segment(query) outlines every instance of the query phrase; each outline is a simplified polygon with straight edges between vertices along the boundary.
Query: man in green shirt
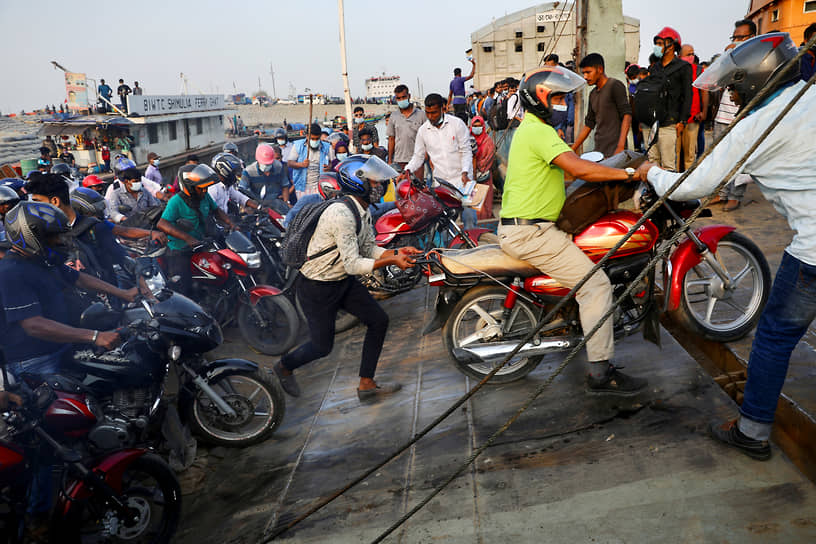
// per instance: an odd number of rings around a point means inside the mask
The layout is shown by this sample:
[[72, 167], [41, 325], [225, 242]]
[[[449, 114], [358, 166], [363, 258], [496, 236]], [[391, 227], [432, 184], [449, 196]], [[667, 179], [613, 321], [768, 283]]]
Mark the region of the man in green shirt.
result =
[[[182, 166], [178, 171], [179, 192], [170, 199], [156, 227], [168, 235], [168, 252], [166, 256], [169, 277], [179, 276], [175, 290], [189, 297], [191, 285], [191, 273], [190, 269], [191, 247], [198, 243], [206, 235], [206, 221], [211, 215], [231, 228], [235, 228], [226, 213], [219, 209], [207, 191], [208, 187], [220, 181], [217, 173], [209, 166], [203, 164]], [[184, 220], [184, 227], [179, 223]]]
[[[585, 84], [584, 80], [568, 70], [555, 66], [545, 66], [525, 77], [519, 88], [519, 96], [526, 113], [512, 140], [508, 158], [508, 166], [503, 195], [500, 225], [498, 232], [502, 250], [512, 256], [529, 262], [567, 288], [572, 288], [592, 269], [593, 263], [572, 241], [571, 236], [559, 229], [555, 224], [565, 200], [564, 172], [588, 182], [619, 180], [639, 181], [636, 171], [616, 169], [580, 159], [549, 124], [553, 95], [574, 92]], [[612, 320], [608, 320], [587, 342], [588, 367], [587, 388], [589, 392], [632, 396], [645, 388], [647, 380], [629, 376], [619, 371], [610, 361], [614, 353]], [[583, 331], [591, 330], [612, 305], [612, 291], [610, 281], [602, 271], [597, 271], [576, 294]]]

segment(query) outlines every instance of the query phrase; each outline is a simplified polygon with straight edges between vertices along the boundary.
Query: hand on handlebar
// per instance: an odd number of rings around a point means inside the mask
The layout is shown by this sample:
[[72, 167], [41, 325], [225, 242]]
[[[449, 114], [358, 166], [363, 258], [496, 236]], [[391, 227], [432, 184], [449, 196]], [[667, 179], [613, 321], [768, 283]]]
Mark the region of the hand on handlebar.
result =
[[651, 168], [657, 165], [648, 161], [644, 161], [636, 170], [635, 177], [634, 175], [633, 181], [641, 181], [646, 182], [648, 173]]
[[402, 270], [412, 268], [415, 264], [414, 258], [410, 255], [406, 253], [402, 253], [401, 250], [406, 248], [401, 248], [396, 255], [392, 257], [393, 262], [391, 263], [397, 266]]
[[120, 336], [118, 332], [114, 331], [100, 331], [94, 343], [94, 345], [102, 348], [106, 350], [110, 350], [114, 349], [120, 340]]
[[166, 244], [167, 240], [167, 236], [164, 232], [158, 231], [151, 231], [151, 239], [157, 241], [163, 245]]

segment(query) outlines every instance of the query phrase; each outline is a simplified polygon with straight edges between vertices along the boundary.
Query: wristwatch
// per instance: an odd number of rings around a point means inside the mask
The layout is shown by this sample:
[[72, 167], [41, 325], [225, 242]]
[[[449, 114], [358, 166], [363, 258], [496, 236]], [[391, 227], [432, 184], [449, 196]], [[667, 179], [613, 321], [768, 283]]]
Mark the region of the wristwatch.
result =
[[624, 169], [628, 176], [627, 182], [631, 182], [636, 171], [634, 168], [628, 167]]

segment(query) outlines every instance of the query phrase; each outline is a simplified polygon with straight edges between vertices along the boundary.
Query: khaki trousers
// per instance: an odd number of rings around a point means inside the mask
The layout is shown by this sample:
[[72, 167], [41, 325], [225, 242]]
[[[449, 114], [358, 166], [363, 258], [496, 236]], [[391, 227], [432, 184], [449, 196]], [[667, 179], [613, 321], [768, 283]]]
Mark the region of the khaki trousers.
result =
[[[498, 232], [501, 248], [504, 252], [518, 259], [525, 260], [566, 287], [571, 289], [592, 269], [593, 263], [572, 241], [568, 235], [556, 227], [554, 223], [541, 223], [534, 225], [499, 225]], [[603, 271], [599, 270], [576, 294], [581, 324], [585, 333], [589, 332], [611, 307], [613, 302], [611, 283]], [[614, 354], [613, 339], [613, 322], [610, 317], [586, 344], [588, 359], [591, 362], [610, 360]]]
[[665, 127], [660, 127], [658, 133], [658, 142], [649, 150], [648, 157], [650, 161], [658, 164], [661, 168], [675, 172], [677, 171], [677, 138], [676, 125], [672, 125]]
[[689, 169], [696, 159], [698, 134], [700, 123], [695, 122], [686, 124], [682, 137], [682, 142], [684, 165], [683, 170]]

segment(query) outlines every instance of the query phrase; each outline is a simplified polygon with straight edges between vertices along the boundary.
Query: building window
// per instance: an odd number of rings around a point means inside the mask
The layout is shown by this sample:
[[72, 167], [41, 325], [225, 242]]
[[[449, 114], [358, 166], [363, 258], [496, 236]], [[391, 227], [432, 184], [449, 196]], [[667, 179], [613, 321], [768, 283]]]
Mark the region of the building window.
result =
[[493, 51], [493, 47], [491, 46], [483, 46], [483, 52], [488, 53], [492, 52]]
[[546, 32], [546, 30], [545, 26], [541, 25], [540, 25], [536, 27], [536, 32], [538, 33], [542, 33]]
[[520, 31], [516, 31], [515, 33], [515, 37], [517, 38], [521, 38], [523, 37], [523, 33]]
[[522, 52], [523, 50], [522, 42], [517, 42], [515, 45], [515, 52]]
[[537, 51], [542, 52], [546, 51], [546, 43], [544, 42], [539, 42], [537, 45]]
[[779, 11], [778, 9], [771, 11], [771, 22], [777, 22], [779, 19]]
[[199, 135], [203, 133], [203, 129], [202, 118], [198, 118], [194, 121], [196, 121], [196, 134], [198, 134]]
[[158, 129], [157, 124], [149, 124], [147, 126], [148, 140], [150, 144], [155, 144], [159, 142], [158, 133]]
[[816, 0], [812, 0], [810, 1], [806, 1], [804, 4], [804, 11], [805, 13], [816, 12]]
[[169, 141], [173, 141], [177, 139], [177, 128], [175, 120], [170, 122], [168, 122], [169, 134]]

